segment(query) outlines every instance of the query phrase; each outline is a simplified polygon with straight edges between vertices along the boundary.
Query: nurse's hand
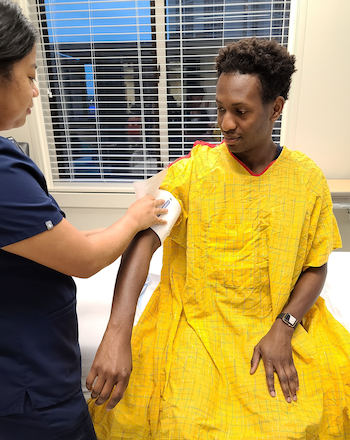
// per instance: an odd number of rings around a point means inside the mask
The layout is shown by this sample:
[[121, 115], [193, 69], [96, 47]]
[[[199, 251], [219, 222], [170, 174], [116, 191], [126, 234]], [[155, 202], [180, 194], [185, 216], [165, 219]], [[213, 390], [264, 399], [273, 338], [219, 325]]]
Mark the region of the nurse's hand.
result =
[[156, 199], [152, 196], [148, 195], [141, 198], [135, 202], [129, 207], [127, 211], [126, 216], [130, 218], [131, 222], [136, 221], [137, 225], [139, 231], [147, 229], [151, 226], [156, 224], [163, 225], [168, 222], [159, 216], [168, 212], [168, 210], [161, 207], [165, 201], [164, 199]]
[[297, 401], [297, 392], [299, 389], [298, 375], [293, 361], [291, 341], [294, 329], [289, 327], [278, 318], [269, 331], [260, 341], [256, 346], [252, 357], [250, 374], [254, 374], [258, 367], [261, 357], [264, 363], [268, 390], [272, 397], [276, 396], [274, 381], [275, 379], [274, 372], [278, 376], [284, 396], [287, 402]]
[[116, 334], [107, 327], [106, 331], [97, 352], [90, 371], [86, 380], [86, 387], [91, 393], [91, 397], [96, 400], [95, 405], [102, 405], [110, 398], [105, 410], [110, 410], [115, 407], [123, 397], [128, 384], [132, 368], [132, 356], [130, 338], [120, 334]]

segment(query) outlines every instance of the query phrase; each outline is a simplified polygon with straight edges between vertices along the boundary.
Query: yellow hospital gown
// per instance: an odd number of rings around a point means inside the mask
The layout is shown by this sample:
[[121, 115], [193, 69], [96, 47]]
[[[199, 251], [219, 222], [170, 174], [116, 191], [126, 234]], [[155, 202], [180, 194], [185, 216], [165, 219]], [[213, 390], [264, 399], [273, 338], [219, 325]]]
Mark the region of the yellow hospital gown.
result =
[[302, 271], [325, 264], [332, 250], [341, 245], [338, 229], [332, 211], [332, 203], [325, 178], [317, 166], [303, 154], [284, 148], [279, 158], [260, 175], [254, 175], [229, 153], [225, 143], [217, 146], [197, 143], [188, 156], [177, 161], [170, 167], [162, 188], [172, 192], [182, 205], [182, 214], [165, 243], [161, 281], [133, 333], [133, 370], [125, 398], [110, 412], [91, 403], [90, 409], [99, 440], [136, 439], [202, 440], [261, 439], [267, 440], [306, 439], [350, 439], [350, 335], [328, 312], [322, 299], [318, 300], [295, 331], [292, 341], [294, 359], [300, 382], [298, 401], [288, 404], [285, 400], [276, 375], [276, 399], [269, 396], [262, 360], [255, 375], [250, 375], [250, 362], [254, 347], [267, 332], [286, 303]]

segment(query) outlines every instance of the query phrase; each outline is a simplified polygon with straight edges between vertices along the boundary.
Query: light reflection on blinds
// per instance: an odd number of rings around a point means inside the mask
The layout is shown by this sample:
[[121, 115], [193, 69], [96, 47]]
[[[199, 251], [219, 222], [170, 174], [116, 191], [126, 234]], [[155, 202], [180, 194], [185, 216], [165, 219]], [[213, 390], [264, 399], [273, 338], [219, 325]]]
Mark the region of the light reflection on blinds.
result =
[[[39, 0], [29, 6], [31, 20], [38, 23], [42, 38], [42, 50], [38, 52], [38, 72], [52, 172], [54, 181], [113, 181], [126, 182], [151, 176], [178, 157], [187, 153], [196, 139], [212, 143], [220, 142], [221, 137], [216, 124], [215, 94], [216, 76], [214, 60], [219, 48], [231, 41], [253, 36], [276, 39], [280, 44], [287, 46], [290, 10], [290, 0], [261, 1], [257, 0], [122, 0], [98, 1]], [[275, 142], [279, 142], [280, 124], [278, 120], [273, 136]]]

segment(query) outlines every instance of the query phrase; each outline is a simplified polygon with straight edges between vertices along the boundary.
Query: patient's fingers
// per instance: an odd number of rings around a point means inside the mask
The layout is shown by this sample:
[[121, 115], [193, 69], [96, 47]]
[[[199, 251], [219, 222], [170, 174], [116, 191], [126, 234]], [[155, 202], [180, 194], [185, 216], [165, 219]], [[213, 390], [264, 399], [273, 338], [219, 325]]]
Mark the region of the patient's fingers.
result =
[[90, 391], [92, 390], [92, 386], [97, 376], [97, 372], [94, 367], [92, 367], [86, 379], [86, 388]]
[[[116, 406], [123, 397], [129, 382], [130, 374], [120, 374], [118, 379], [106, 380], [101, 376], [98, 377], [92, 391], [91, 396], [92, 399], [96, 399], [95, 404], [98, 405], [103, 405], [110, 397], [110, 400], [107, 405], [106, 410], [110, 410]], [[115, 388], [113, 392], [113, 390], [114, 386]], [[113, 393], [111, 397], [112, 390]]]
[[96, 401], [95, 402], [96, 405], [101, 405], [106, 402], [109, 398], [113, 389], [114, 385], [114, 382], [112, 381], [106, 381], [101, 391], [100, 392], [98, 397]]
[[102, 390], [104, 387], [106, 381], [104, 377], [102, 376], [98, 376], [95, 384], [93, 387], [91, 395], [92, 399], [95, 399], [101, 395]]
[[124, 378], [123, 380], [117, 383], [110, 399], [106, 407], [107, 412], [108, 411], [114, 408], [124, 396], [127, 387], [129, 382], [129, 378]]
[[92, 399], [95, 399], [95, 405], [101, 405], [107, 401], [110, 397], [114, 387], [116, 387], [112, 397], [111, 403], [108, 403], [108, 409], [113, 408], [123, 396], [126, 388], [128, 384], [130, 375], [132, 370], [132, 356], [130, 342], [130, 338], [125, 338], [124, 335], [111, 330], [107, 327], [105, 334], [97, 352], [92, 366], [86, 381], [87, 387], [91, 392]]

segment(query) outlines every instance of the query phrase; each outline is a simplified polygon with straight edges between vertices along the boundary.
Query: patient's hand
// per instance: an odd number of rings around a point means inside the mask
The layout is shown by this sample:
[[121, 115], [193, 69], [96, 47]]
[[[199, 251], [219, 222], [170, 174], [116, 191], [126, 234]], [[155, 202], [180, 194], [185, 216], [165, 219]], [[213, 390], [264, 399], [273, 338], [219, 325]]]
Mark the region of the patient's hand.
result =
[[268, 333], [262, 338], [255, 348], [251, 362], [251, 374], [255, 373], [262, 357], [265, 367], [266, 379], [269, 392], [272, 397], [276, 397], [274, 382], [275, 378], [274, 373], [277, 373], [286, 401], [289, 403], [298, 399], [296, 394], [299, 389], [298, 375], [293, 361], [291, 341], [294, 329], [290, 328], [279, 319], [275, 322]]
[[90, 371], [87, 377], [86, 382], [87, 389], [91, 391], [91, 398], [96, 399], [95, 404], [100, 405], [104, 403], [110, 398], [105, 410], [110, 410], [115, 407], [123, 397], [128, 384], [132, 368], [132, 356], [130, 338], [125, 336], [124, 334], [116, 333], [107, 327], [106, 331], [97, 352]]

